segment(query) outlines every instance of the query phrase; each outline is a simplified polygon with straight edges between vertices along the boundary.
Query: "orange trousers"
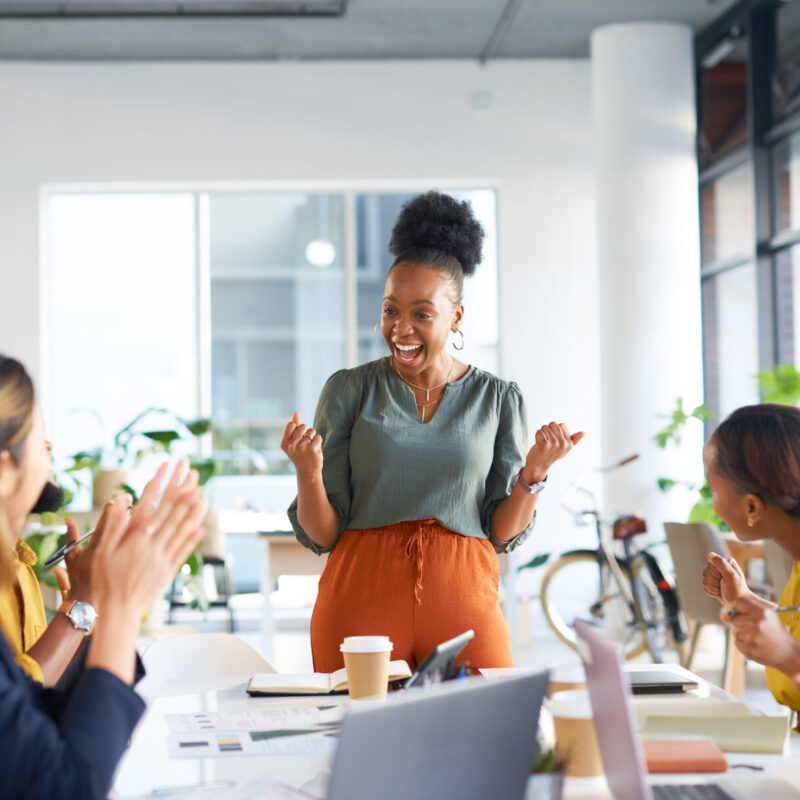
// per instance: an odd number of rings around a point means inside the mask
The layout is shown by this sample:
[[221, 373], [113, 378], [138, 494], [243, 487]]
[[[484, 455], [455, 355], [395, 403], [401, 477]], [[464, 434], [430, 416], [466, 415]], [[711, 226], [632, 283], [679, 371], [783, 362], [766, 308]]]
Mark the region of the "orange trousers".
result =
[[499, 567], [496, 553], [488, 540], [461, 536], [450, 531], [432, 520], [406, 522], [370, 530], [345, 530], [329, 558], [320, 580], [318, 596], [311, 619], [311, 643], [315, 671], [330, 672], [345, 666], [339, 647], [344, 637], [359, 635], [388, 635], [393, 643], [392, 659], [404, 659], [413, 670], [436, 645], [469, 629], [475, 630], [475, 636], [457, 659], [477, 668], [513, 666], [509, 629], [502, 614], [498, 595]]

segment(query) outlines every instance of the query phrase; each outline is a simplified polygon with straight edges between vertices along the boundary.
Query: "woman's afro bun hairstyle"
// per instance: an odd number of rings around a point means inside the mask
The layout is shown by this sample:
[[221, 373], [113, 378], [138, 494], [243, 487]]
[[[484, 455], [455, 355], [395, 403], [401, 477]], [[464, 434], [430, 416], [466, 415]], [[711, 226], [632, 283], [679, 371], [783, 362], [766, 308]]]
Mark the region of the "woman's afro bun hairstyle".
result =
[[449, 195], [434, 190], [412, 198], [404, 205], [393, 229], [389, 249], [397, 261], [408, 260], [435, 263], [443, 255], [455, 258], [460, 264], [465, 276], [472, 275], [482, 258], [482, 244], [485, 236], [483, 228], [473, 213], [471, 205], [468, 201], [459, 201]]

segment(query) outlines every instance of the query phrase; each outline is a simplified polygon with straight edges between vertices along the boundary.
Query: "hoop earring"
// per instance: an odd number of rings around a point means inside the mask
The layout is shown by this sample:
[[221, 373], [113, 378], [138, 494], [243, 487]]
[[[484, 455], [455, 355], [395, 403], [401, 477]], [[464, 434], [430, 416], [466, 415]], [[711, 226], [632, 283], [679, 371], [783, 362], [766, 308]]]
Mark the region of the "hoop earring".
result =
[[[453, 340], [452, 344], [454, 349], [459, 351], [463, 350], [464, 346], [464, 336], [463, 332], [459, 329], [458, 329], [453, 332]], [[460, 344], [456, 344], [455, 336], [460, 335]]]

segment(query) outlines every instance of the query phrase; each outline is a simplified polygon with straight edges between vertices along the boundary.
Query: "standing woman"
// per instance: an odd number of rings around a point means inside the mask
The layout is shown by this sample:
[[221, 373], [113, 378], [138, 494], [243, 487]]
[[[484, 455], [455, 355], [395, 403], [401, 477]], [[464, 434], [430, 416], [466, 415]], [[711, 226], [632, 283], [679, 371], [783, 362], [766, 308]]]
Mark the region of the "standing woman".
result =
[[468, 202], [430, 191], [406, 203], [393, 231], [389, 249], [396, 258], [386, 280], [379, 327], [391, 355], [332, 375], [321, 392], [313, 428], [306, 427], [297, 412], [284, 431], [282, 446], [297, 470], [298, 494], [288, 513], [299, 542], [319, 554], [329, 552], [311, 622], [311, 641], [315, 670], [331, 672], [344, 664], [338, 647], [345, 636], [388, 634], [394, 645], [393, 656], [416, 666], [435, 645], [472, 627], [476, 635], [461, 656], [474, 667], [513, 666], [510, 637], [498, 600], [499, 567], [495, 552], [509, 552], [530, 533], [538, 494], [545, 484], [550, 466], [583, 437], [554, 422], [538, 430], [528, 455], [524, 401], [517, 385], [457, 361], [445, 349], [450, 336], [463, 347], [463, 281], [480, 262], [484, 233]]
[[[783, 548], [795, 562], [790, 578], [777, 605], [783, 607], [800, 606], [800, 408], [774, 404], [761, 404], [739, 408], [723, 421], [708, 440], [704, 452], [706, 473], [715, 511], [737, 537], [743, 541], [771, 539]], [[765, 665], [768, 686], [778, 702], [800, 712], [800, 611], [776, 612], [774, 604], [757, 596], [748, 588], [744, 574], [735, 560], [710, 552], [703, 576], [703, 586], [707, 594], [718, 598], [725, 608], [722, 619], [732, 624], [735, 645], [746, 657]]]

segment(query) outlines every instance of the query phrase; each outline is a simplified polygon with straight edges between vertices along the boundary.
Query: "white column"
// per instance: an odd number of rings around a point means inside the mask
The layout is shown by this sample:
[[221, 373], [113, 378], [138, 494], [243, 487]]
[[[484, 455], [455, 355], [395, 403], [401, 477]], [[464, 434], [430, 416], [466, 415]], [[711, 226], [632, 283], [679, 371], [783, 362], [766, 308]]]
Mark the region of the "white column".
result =
[[603, 459], [608, 464], [636, 451], [642, 455], [639, 461], [608, 476], [603, 486], [607, 513], [640, 511], [646, 515], [650, 530], [660, 537], [664, 519], [684, 520], [693, 499], [687, 492], [662, 495], [655, 484], [658, 476], [701, 479], [702, 426], [691, 425], [680, 451], [660, 451], [653, 443], [653, 434], [666, 423], [656, 415], [670, 412], [679, 396], [689, 409], [702, 401], [702, 364], [699, 265], [698, 175], [695, 148], [696, 124], [692, 32], [687, 26], [663, 23], [636, 23], [605, 26], [594, 31], [591, 40], [592, 82], [596, 166], [603, 437]]

